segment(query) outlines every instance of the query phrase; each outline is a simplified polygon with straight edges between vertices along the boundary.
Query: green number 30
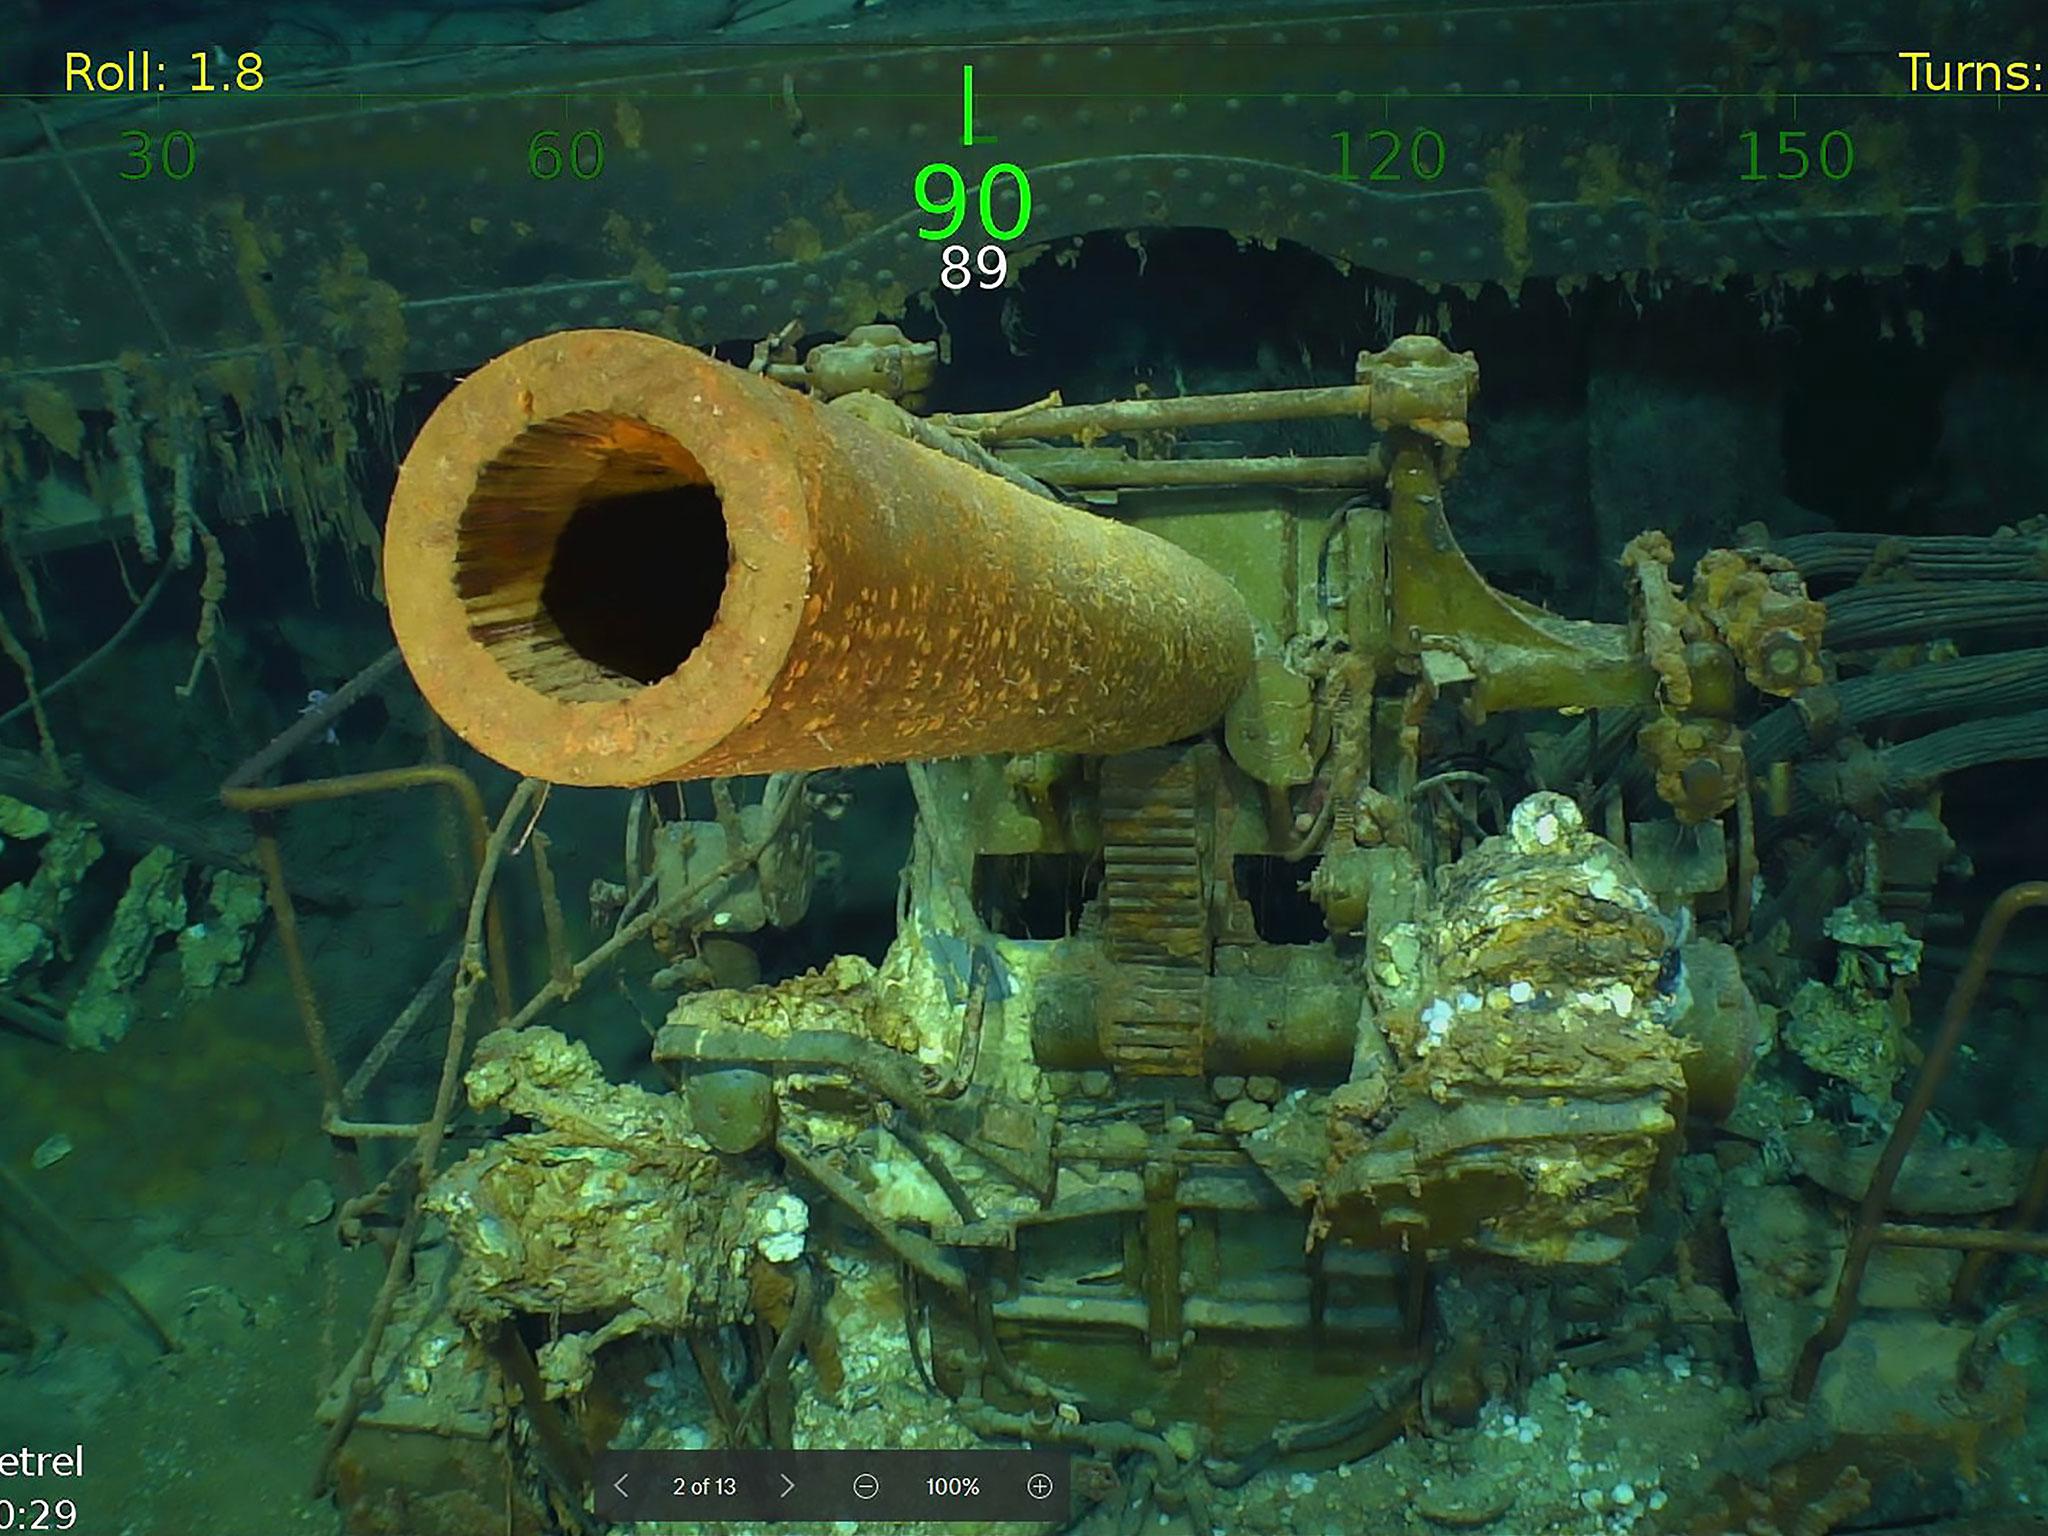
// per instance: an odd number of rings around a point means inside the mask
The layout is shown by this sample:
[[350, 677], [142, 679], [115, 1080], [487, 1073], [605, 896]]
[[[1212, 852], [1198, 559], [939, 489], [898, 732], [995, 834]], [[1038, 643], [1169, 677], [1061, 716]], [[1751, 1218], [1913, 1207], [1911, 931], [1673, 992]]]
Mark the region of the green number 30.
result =
[[175, 130], [166, 134], [153, 146], [150, 135], [141, 130], [131, 129], [122, 131], [121, 137], [133, 142], [126, 157], [134, 163], [133, 169], [120, 171], [120, 179], [134, 181], [148, 179], [160, 169], [165, 178], [181, 182], [190, 177], [196, 164], [196, 145], [191, 135], [183, 130]]

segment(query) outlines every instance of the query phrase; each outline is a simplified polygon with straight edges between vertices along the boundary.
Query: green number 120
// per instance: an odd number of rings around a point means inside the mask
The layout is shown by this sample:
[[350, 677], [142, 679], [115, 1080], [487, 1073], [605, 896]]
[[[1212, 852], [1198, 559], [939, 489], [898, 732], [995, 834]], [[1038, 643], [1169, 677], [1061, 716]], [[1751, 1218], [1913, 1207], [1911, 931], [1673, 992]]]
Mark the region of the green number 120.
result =
[[[983, 229], [990, 239], [1001, 241], [1018, 238], [1028, 225], [1031, 209], [1030, 183], [1021, 168], [1007, 161], [991, 166], [977, 187], [978, 216]], [[914, 192], [920, 208], [947, 221], [938, 229], [920, 228], [919, 237], [935, 241], [949, 240], [961, 227], [967, 212], [967, 187], [961, 172], [951, 164], [936, 161], [923, 167], [915, 177]], [[1014, 225], [999, 228], [992, 207], [992, 194], [998, 178], [1007, 176], [1014, 183], [1017, 203]], [[933, 196], [934, 182], [946, 188], [942, 196]]]

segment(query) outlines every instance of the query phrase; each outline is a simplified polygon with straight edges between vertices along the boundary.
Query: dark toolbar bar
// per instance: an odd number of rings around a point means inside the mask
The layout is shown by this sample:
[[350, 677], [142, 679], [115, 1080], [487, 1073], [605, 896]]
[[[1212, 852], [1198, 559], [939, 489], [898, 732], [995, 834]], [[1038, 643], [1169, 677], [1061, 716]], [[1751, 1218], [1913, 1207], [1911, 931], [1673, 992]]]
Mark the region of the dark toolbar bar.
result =
[[1070, 1506], [1070, 1456], [1060, 1451], [896, 1450], [721, 1451], [612, 1451], [599, 1459], [595, 1513], [609, 1521], [636, 1522], [873, 1520], [878, 1521], [1065, 1520]]

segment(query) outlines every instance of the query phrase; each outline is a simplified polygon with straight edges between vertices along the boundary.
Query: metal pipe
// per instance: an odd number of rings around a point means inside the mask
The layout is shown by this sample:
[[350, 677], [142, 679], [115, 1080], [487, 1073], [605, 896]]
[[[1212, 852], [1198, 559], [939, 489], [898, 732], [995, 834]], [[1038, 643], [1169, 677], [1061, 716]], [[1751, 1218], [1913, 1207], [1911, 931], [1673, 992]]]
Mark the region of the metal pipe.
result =
[[708, 1029], [680, 1023], [663, 1023], [652, 1048], [655, 1061], [705, 1065], [738, 1065], [772, 1073], [799, 1071], [841, 1071], [851, 1075], [877, 1096], [901, 1107], [915, 1120], [927, 1119], [930, 1113], [913, 1058], [873, 1041], [836, 1029], [794, 1030], [781, 1037], [744, 1029]]
[[880, 394], [864, 390], [832, 399], [831, 407], [854, 416], [881, 431], [901, 437], [1007, 481], [1039, 499], [1057, 502], [1061, 499], [1051, 488], [995, 455], [970, 436], [952, 433], [909, 411]]
[[854, 1181], [838, 1171], [821, 1155], [815, 1155], [785, 1134], [777, 1134], [776, 1148], [786, 1161], [828, 1193], [906, 1266], [954, 1296], [966, 1296], [970, 1287], [967, 1273], [938, 1241], [877, 1213]]
[[1378, 452], [1341, 456], [1132, 459], [1100, 449], [1015, 449], [1003, 450], [1002, 460], [1063, 489], [1129, 489], [1250, 485], [1331, 488], [1377, 487], [1386, 481], [1385, 460]]
[[305, 710], [303, 714], [263, 748], [239, 765], [223, 784], [224, 791], [252, 786], [305, 744], [320, 739], [350, 706], [382, 685], [398, 665], [399, 657], [395, 647], [365, 667], [345, 684]]
[[257, 859], [287, 966], [287, 972], [322, 1096], [324, 1116], [339, 1114], [342, 1085], [327, 1036], [325, 1023], [298, 931], [296, 911], [285, 877], [275, 831], [267, 814], [251, 812], [257, 826]]
[[[743, 1432], [761, 1412], [778, 1382], [786, 1388], [789, 1369], [798, 1347], [808, 1339], [815, 1317], [817, 1284], [814, 1271], [807, 1262], [796, 1265], [794, 1292], [784, 1324], [758, 1377], [738, 1407], [737, 1424]], [[775, 1436], [764, 1433], [764, 1441], [772, 1442]], [[764, 1418], [764, 1432], [770, 1427]]]
[[1122, 752], [1174, 740], [1213, 724], [1250, 670], [1253, 625], [1242, 599], [1220, 574], [1154, 536], [1037, 497], [673, 342], [625, 331], [582, 331], [544, 337], [506, 352], [458, 385], [424, 427], [400, 470], [386, 535], [386, 584], [394, 632], [423, 695], [470, 745], [526, 774], [571, 784], [610, 785], [998, 751]]
[[487, 1352], [516, 1390], [517, 1398], [532, 1431], [532, 1444], [544, 1478], [557, 1495], [558, 1513], [571, 1536], [594, 1536], [598, 1524], [582, 1506], [593, 1482], [592, 1458], [587, 1441], [566, 1422], [562, 1407], [548, 1397], [534, 1356], [515, 1322], [508, 1319], [487, 1330], [483, 1340]]
[[1747, 729], [1744, 747], [1752, 775], [1760, 778], [1773, 763], [1798, 756], [1877, 721], [1890, 722], [1941, 714], [1970, 719], [2048, 704], [2048, 648], [1965, 657], [1847, 679], [1826, 688], [1806, 689], [1797, 702], [1785, 704], [1758, 719]]
[[463, 934], [461, 957], [452, 993], [451, 1020], [434, 1102], [428, 1119], [420, 1123], [412, 1158], [416, 1181], [362, 1339], [341, 1377], [342, 1398], [319, 1454], [312, 1497], [324, 1497], [331, 1487], [334, 1462], [374, 1389], [373, 1371], [380, 1341], [389, 1324], [399, 1296], [412, 1274], [412, 1259], [426, 1216], [426, 1192], [432, 1184], [461, 1072], [468, 1036], [468, 1021], [478, 984], [486, 970], [483, 936], [491, 892], [506, 849], [540, 784], [528, 777], [514, 789], [483, 852]]
[[1914, 585], [1884, 583], [1853, 587], [1829, 595], [1823, 600], [1828, 612], [1825, 631], [1829, 648], [1834, 651], [1877, 647], [1935, 638], [2037, 629], [2048, 617], [2048, 580], [1993, 580]]
[[573, 966], [568, 950], [563, 912], [548, 855], [551, 840], [536, 828], [532, 835], [531, 844], [536, 885], [543, 921], [551, 982], [563, 991], [564, 996], [572, 995], [575, 988]]
[[2037, 1291], [2028, 1297], [2001, 1307], [1978, 1327], [1965, 1351], [1959, 1374], [1960, 1383], [1971, 1393], [1981, 1391], [1999, 1340], [2014, 1324], [2048, 1313], [2048, 1292]]
[[[253, 816], [290, 807], [414, 787], [446, 788], [458, 802], [467, 831], [472, 869], [482, 867], [487, 831], [482, 797], [473, 779], [461, 769], [447, 764], [426, 764], [304, 781], [275, 787], [224, 785], [220, 796], [226, 806]], [[492, 894], [487, 911], [486, 946], [498, 1019], [503, 1023], [511, 1012], [509, 962], [501, 912]], [[259, 846], [259, 860], [268, 878], [274, 872], [280, 890], [284, 872], [274, 850], [266, 864]]]
[[[2048, 1255], [2048, 1234], [2035, 1234], [2033, 1230], [2048, 1205], [2048, 1145], [2044, 1145], [2037, 1155], [2028, 1179], [2007, 1223], [2004, 1235], [2032, 1238], [2038, 1246], [2024, 1250]], [[1973, 1305], [1977, 1291], [1987, 1271], [2002, 1250], [1988, 1246], [1969, 1253], [1962, 1264], [1951, 1292], [1951, 1306], [1960, 1311]]]
[[1890, 1246], [1960, 1251], [1972, 1256], [2006, 1253], [2048, 1256], [2048, 1233], [2036, 1233], [2023, 1230], [1937, 1226], [1909, 1223], [1885, 1223], [1879, 1229], [1878, 1242]]
[[[160, 843], [206, 867], [260, 873], [248, 841], [210, 823], [167, 814], [156, 802], [129, 795], [79, 772], [76, 761], [66, 766], [72, 777], [62, 780], [50, 777], [37, 753], [0, 748], [0, 792], [50, 811], [74, 811], [93, 822], [108, 843], [133, 849], [139, 856]], [[297, 897], [330, 909], [343, 910], [354, 904], [359, 892], [341, 880], [294, 878], [291, 888]]]
[[936, 425], [989, 442], [1028, 438], [1091, 437], [1124, 432], [1169, 430], [1193, 426], [1246, 424], [1288, 420], [1347, 418], [1369, 421], [1373, 411], [1373, 390], [1369, 383], [1124, 400], [1069, 405], [1052, 400], [1005, 411], [937, 416]]
[[2012, 920], [2025, 909], [2048, 904], [2048, 881], [2014, 884], [1999, 895], [1983, 919], [1965, 967], [1950, 994], [1939, 1031], [1926, 1056], [1910, 1096], [1883, 1149], [1859, 1207], [1826, 1319], [1805, 1344], [1793, 1375], [1791, 1396], [1802, 1403], [1811, 1395], [1826, 1355], [1842, 1341], [1858, 1307], [1860, 1289], [1872, 1251], [1884, 1235], [1884, 1218], [1893, 1186], [1965, 1031], [1997, 951]]
[[68, 1034], [63, 1018], [10, 996], [0, 995], [0, 1022], [21, 1033], [54, 1045], [67, 1044]]
[[2048, 537], [1934, 535], [1908, 538], [1876, 533], [1830, 531], [1772, 540], [1771, 550], [1789, 559], [1806, 579], [1865, 579], [1878, 564], [1887, 572], [1896, 571], [1921, 581], [2048, 577]]
[[352, 1113], [359, 1107], [369, 1089], [392, 1055], [410, 1034], [436, 999], [447, 994], [459, 959], [461, 946], [458, 938], [373, 1047], [341, 1089], [340, 1104], [343, 1112]]

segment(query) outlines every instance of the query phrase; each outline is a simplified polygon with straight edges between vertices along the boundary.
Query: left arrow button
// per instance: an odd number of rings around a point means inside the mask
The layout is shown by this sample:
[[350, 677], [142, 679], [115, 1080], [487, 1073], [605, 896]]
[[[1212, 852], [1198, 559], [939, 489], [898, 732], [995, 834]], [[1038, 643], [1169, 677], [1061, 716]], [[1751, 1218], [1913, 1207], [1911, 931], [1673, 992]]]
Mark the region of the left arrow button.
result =
[[626, 1483], [628, 1474], [622, 1474], [620, 1478], [615, 1481], [614, 1488], [621, 1498], [627, 1497]]

